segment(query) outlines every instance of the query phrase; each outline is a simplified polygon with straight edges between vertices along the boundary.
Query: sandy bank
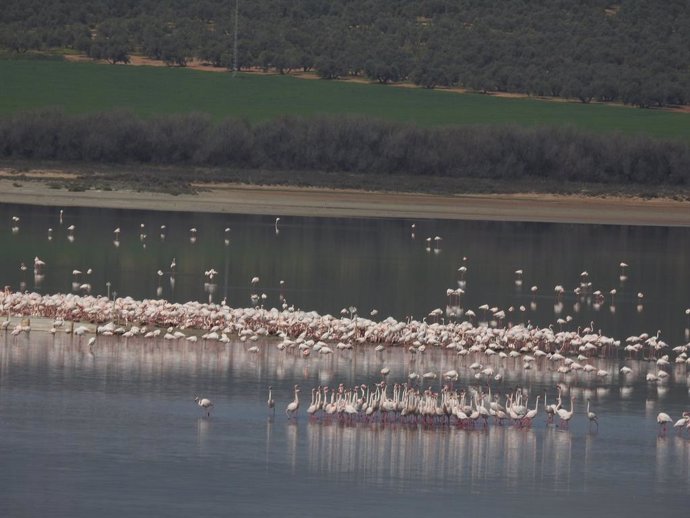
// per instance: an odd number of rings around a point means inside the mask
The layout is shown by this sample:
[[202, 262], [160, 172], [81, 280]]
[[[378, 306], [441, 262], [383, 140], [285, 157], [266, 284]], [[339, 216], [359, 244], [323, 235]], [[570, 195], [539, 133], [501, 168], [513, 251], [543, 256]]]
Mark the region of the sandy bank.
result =
[[71, 206], [200, 212], [257, 214], [284, 216], [358, 217], [382, 217], [420, 219], [452, 219], [574, 223], [648, 225], [661, 226], [690, 226], [690, 202], [661, 199], [605, 198], [547, 195], [459, 195], [451, 196], [322, 189], [305, 189], [281, 187], [264, 187], [216, 184], [210, 190], [196, 194], [176, 195], [127, 191], [97, 191], [72, 192], [62, 189], [54, 189], [39, 182], [15, 182], [8, 178], [0, 178], [0, 202], [67, 207]]

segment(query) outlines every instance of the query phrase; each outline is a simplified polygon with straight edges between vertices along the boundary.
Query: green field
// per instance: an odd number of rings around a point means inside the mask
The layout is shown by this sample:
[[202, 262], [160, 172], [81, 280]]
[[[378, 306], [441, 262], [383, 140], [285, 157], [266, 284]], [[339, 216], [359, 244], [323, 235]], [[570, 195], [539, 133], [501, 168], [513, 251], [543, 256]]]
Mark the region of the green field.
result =
[[675, 113], [618, 106], [501, 98], [477, 94], [459, 94], [441, 91], [316, 80], [306, 80], [289, 77], [241, 74], [234, 78], [228, 73], [213, 73], [176, 68], [136, 67], [34, 60], [0, 60], [0, 114], [56, 105], [69, 113], [74, 113], [125, 108], [143, 116], [195, 111], [208, 113], [218, 119], [228, 116], [241, 117], [253, 122], [284, 115], [308, 116], [318, 114], [362, 114], [374, 117], [413, 122], [422, 125], [509, 123], [524, 125], [568, 125], [592, 131], [650, 135], [656, 137], [690, 139], [690, 114]]

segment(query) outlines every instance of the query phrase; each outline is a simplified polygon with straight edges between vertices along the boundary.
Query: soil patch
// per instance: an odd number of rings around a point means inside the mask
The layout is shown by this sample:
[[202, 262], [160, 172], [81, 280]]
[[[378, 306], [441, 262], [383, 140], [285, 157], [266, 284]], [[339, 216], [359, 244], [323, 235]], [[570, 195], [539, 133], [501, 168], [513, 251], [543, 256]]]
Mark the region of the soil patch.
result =
[[353, 189], [306, 188], [279, 186], [261, 186], [221, 182], [193, 184], [198, 193], [182, 192], [176, 195], [160, 192], [145, 192], [124, 188], [85, 188], [70, 191], [54, 181], [55, 176], [72, 177], [72, 173], [64, 171], [50, 172], [39, 181], [35, 170], [23, 177], [26, 182], [18, 182], [16, 176], [9, 174], [0, 175], [0, 202], [66, 207], [73, 206], [152, 210], [256, 214], [284, 216], [353, 217], [403, 218], [412, 219], [450, 219], [667, 226], [679, 226], [690, 227], [690, 202], [663, 198], [649, 199], [630, 197], [594, 197], [566, 195], [532, 194], [528, 193], [445, 195], [391, 192], [370, 192]]

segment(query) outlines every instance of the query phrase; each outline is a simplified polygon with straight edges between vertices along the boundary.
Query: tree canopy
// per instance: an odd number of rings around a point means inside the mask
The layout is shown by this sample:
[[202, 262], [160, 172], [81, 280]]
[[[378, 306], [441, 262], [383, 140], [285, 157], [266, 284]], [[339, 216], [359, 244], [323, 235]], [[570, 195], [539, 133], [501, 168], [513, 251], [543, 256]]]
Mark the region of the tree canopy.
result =
[[[392, 2], [369, 0], [256, 0], [239, 2], [237, 63], [242, 70], [252, 67], [280, 72], [316, 70], [322, 78], [331, 79], [350, 75], [361, 76], [383, 83], [410, 81], [427, 88], [458, 86], [480, 91], [518, 92], [538, 96], [563, 96], [588, 101], [619, 102], [644, 107], [688, 104], [690, 97], [690, 11], [685, 0], [669, 0], [665, 2], [593, 0], [505, 0], [497, 3], [478, 0], [399, 0]], [[175, 66], [185, 66], [192, 57], [219, 67], [232, 67], [235, 3], [227, 0], [128, 0], [5, 0], [0, 25], [0, 47], [19, 53], [34, 49], [69, 48], [115, 63], [127, 61], [131, 53], [140, 53]]]
[[[361, 117], [280, 118], [252, 125], [232, 117], [215, 124], [208, 115], [195, 113], [143, 119], [122, 111], [70, 115], [54, 110], [39, 110], [0, 117], [0, 159], [46, 160], [70, 162], [191, 165], [289, 172], [357, 173], [375, 176], [413, 175], [418, 177], [465, 178], [514, 180], [528, 178], [565, 182], [585, 182], [620, 185], [662, 186], [685, 189], [690, 183], [690, 146], [684, 142], [671, 142], [636, 136], [611, 135], [604, 138], [568, 128], [523, 128], [507, 126], [451, 126], [428, 128]], [[190, 168], [187, 176], [194, 179], [196, 172]]]

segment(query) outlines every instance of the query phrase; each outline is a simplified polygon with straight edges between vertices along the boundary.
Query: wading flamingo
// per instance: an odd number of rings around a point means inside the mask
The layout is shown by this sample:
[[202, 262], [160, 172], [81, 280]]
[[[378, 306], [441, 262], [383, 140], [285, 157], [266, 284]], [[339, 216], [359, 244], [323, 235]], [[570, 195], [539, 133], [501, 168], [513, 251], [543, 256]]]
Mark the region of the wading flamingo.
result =
[[275, 402], [273, 398], [272, 397], [272, 386], [268, 386], [268, 396], [267, 405], [269, 409], [269, 411], [270, 409], [274, 415], [275, 413]]
[[592, 422], [596, 424], [598, 429], [598, 418], [596, 414], [596, 413], [590, 411], [590, 401], [588, 398], [587, 403], [587, 416], [589, 420], [591, 426]]
[[674, 428], [678, 431], [680, 431], [690, 423], [690, 413], [688, 412], [683, 412], [682, 417], [674, 424]]
[[300, 391], [299, 386], [295, 384], [294, 389], [294, 400], [290, 403], [288, 405], [286, 409], [286, 415], [290, 418], [296, 417], [296, 414], [299, 408], [299, 400], [298, 395]]
[[205, 398], [200, 398], [199, 396], [195, 396], [194, 400], [203, 410], [210, 417], [211, 408], [214, 406], [212, 402], [209, 399]]
[[668, 423], [672, 423], [672, 420], [668, 414], [663, 412], [660, 412], [657, 416], [657, 422], [660, 426], [660, 434], [664, 434], [665, 433], [667, 429]]
[[571, 400], [571, 407], [569, 412], [563, 408], [558, 409], [557, 412], [560, 420], [559, 427], [564, 428], [568, 428], [569, 422], [572, 417], [573, 417], [574, 413], [574, 402], [575, 398], [573, 397]]

